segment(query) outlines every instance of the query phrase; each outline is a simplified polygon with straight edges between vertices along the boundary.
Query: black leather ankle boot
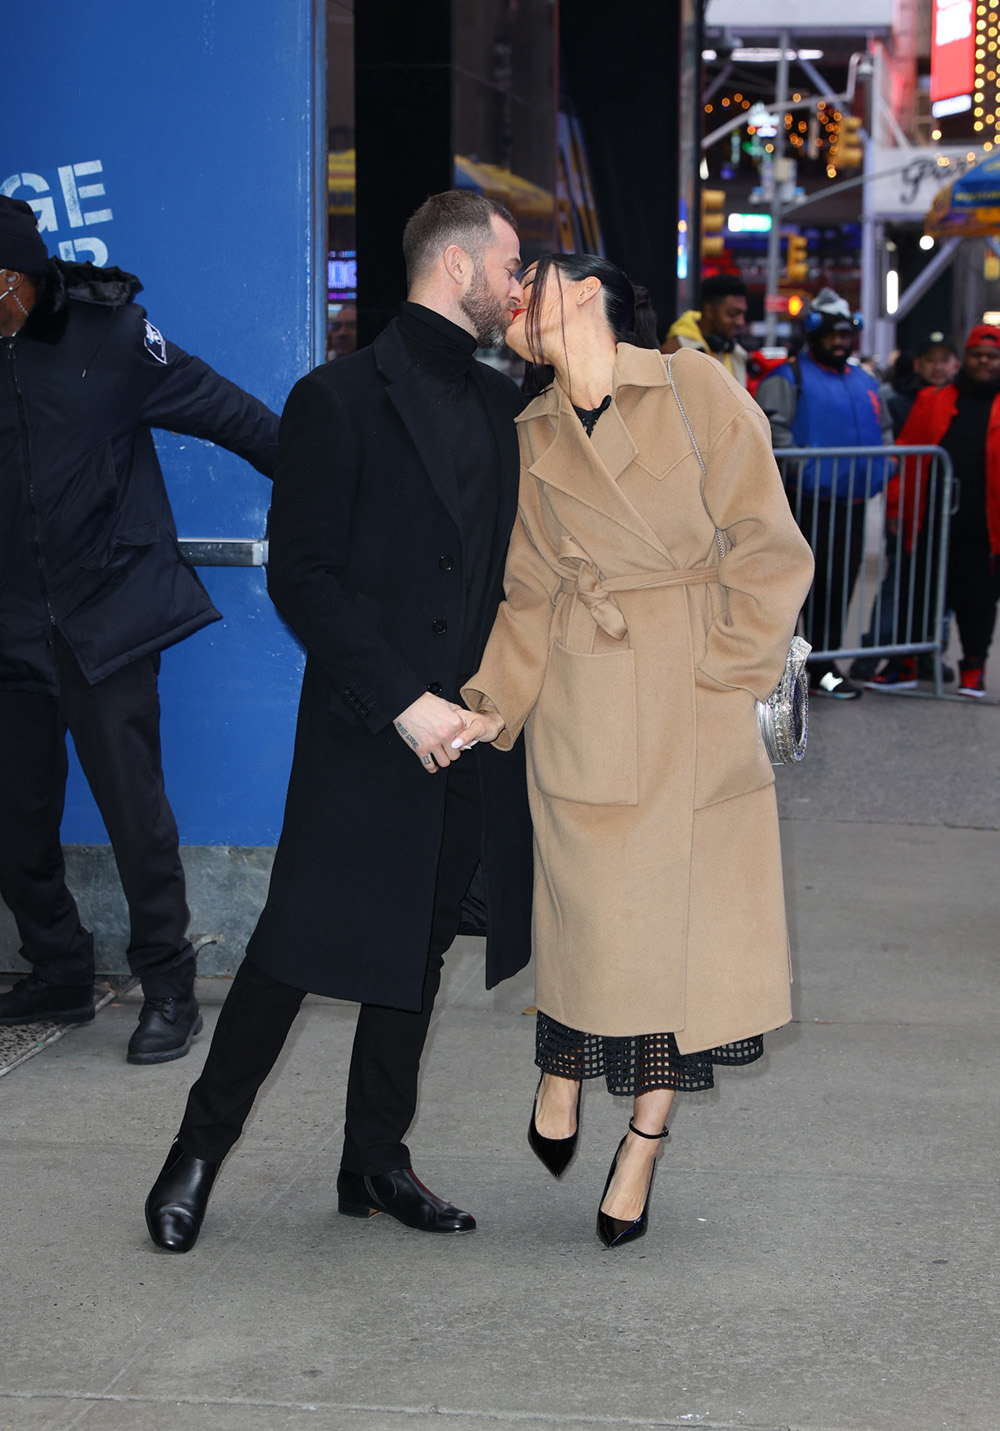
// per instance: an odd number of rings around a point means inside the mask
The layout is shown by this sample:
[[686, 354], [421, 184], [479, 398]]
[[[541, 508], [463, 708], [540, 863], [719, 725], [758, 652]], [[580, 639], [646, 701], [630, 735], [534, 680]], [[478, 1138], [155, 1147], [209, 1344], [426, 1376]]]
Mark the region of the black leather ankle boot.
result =
[[210, 1194], [220, 1163], [202, 1160], [186, 1152], [176, 1141], [172, 1146], [165, 1163], [146, 1200], [145, 1213], [148, 1230], [154, 1243], [163, 1250], [183, 1254], [193, 1247], [198, 1237]]

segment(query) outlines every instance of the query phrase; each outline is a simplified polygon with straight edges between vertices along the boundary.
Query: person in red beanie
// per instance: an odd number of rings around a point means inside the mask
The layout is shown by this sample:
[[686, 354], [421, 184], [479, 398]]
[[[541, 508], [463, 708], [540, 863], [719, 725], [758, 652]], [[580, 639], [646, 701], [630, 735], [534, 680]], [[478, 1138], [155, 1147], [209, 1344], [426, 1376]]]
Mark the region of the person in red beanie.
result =
[[[947, 602], [954, 611], [962, 648], [959, 694], [980, 699], [985, 693], [985, 668], [1000, 598], [1000, 337], [1000, 327], [983, 323], [974, 326], [967, 337], [962, 368], [950, 384], [920, 391], [897, 440], [902, 445], [940, 445], [950, 454], [961, 497], [951, 523], [948, 558]], [[887, 519], [903, 523], [905, 549], [919, 559], [920, 535], [927, 527], [927, 486], [911, 460], [889, 484]]]

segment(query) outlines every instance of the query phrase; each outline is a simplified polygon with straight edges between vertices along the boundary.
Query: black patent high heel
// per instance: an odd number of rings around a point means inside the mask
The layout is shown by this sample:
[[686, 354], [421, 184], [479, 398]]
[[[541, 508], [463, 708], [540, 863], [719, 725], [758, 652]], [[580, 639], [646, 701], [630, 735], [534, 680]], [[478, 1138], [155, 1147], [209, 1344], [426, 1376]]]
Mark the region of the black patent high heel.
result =
[[542, 1073], [533, 1102], [531, 1118], [528, 1131], [529, 1144], [536, 1155], [554, 1177], [559, 1178], [566, 1169], [576, 1150], [579, 1128], [582, 1079], [579, 1086], [576, 1107], [577, 1128], [574, 1133], [563, 1139], [550, 1139], [540, 1134], [536, 1124], [535, 1111]]
[[[608, 1249], [623, 1245], [644, 1235], [647, 1229], [647, 1218], [652, 1185], [656, 1164], [654, 1159], [642, 1212], [638, 1218], [633, 1221], [614, 1218], [603, 1212], [600, 1205], [597, 1216], [597, 1234]], [[601, 1199], [601, 1205], [607, 1194], [617, 1166], [619, 1156], [628, 1134], [621, 1141], [612, 1162]], [[634, 1122], [629, 1120], [629, 1130], [642, 1138], [658, 1140], [669, 1136], [667, 1128], [660, 1134], [649, 1134], [635, 1127]]]

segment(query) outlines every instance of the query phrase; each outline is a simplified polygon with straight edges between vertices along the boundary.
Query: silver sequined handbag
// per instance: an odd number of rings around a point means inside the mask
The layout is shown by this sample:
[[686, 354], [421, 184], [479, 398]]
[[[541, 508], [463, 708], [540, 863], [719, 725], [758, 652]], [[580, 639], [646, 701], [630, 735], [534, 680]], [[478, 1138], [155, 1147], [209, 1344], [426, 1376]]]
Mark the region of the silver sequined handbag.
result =
[[776, 687], [766, 701], [757, 701], [756, 706], [758, 722], [765, 749], [771, 764], [775, 766], [799, 762], [805, 754], [808, 731], [808, 684], [805, 670], [806, 662], [812, 648], [802, 637], [795, 636], [792, 640], [782, 675]]
[[[792, 638], [782, 675], [774, 690], [766, 700], [756, 702], [758, 725], [768, 758], [773, 766], [800, 762], [805, 753], [808, 733], [808, 686], [805, 667], [812, 646], [800, 636]], [[667, 360], [668, 378], [702, 472], [706, 472], [705, 465], [672, 376], [670, 356]], [[722, 533], [716, 528], [716, 537], [720, 552], [720, 560], [726, 555], [726, 549]]]

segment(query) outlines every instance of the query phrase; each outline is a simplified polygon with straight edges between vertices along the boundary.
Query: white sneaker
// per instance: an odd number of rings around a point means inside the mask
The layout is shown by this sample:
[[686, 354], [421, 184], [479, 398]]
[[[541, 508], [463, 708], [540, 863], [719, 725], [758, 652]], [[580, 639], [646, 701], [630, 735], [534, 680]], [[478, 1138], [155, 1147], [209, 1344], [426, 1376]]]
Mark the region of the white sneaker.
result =
[[810, 675], [809, 688], [810, 696], [823, 697], [841, 700], [858, 699], [863, 693], [862, 688], [833, 670], [829, 669], [818, 680]]

